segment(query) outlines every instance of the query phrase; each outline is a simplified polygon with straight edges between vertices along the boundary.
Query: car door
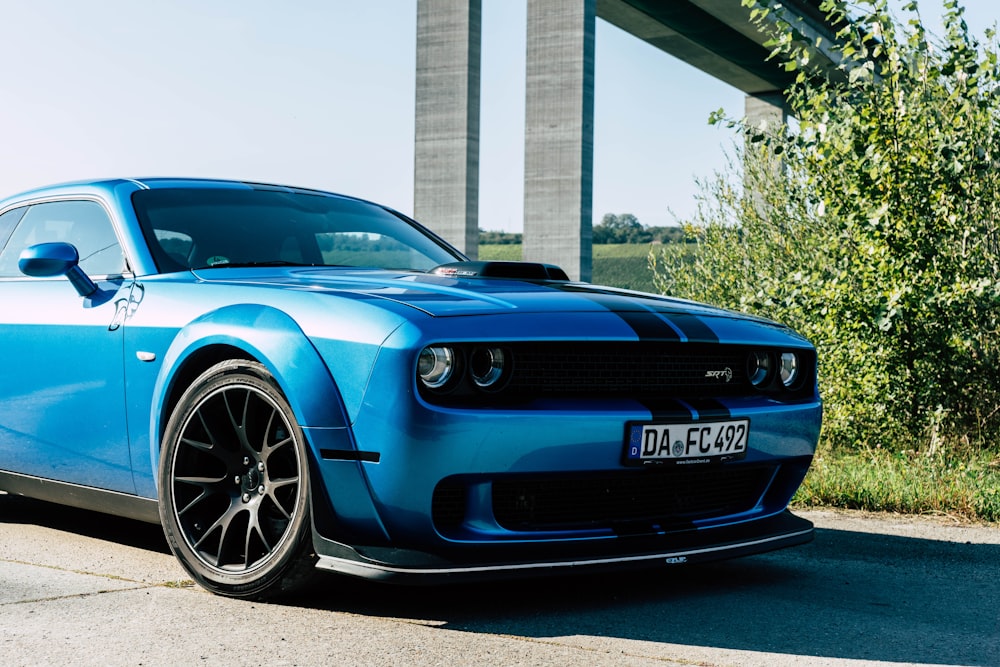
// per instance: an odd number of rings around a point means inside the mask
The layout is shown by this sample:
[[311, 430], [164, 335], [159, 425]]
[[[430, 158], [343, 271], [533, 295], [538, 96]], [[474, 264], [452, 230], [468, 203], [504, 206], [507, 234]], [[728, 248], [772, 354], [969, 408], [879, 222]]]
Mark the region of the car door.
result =
[[[115, 311], [127, 301], [133, 283], [127, 271], [125, 258], [109, 215], [101, 203], [88, 200], [66, 200], [33, 204], [0, 216], [12, 229], [0, 255], [0, 470], [129, 493], [134, 493], [126, 428], [123, 365], [123, 331]], [[81, 297], [65, 277], [33, 278], [20, 273], [17, 259], [24, 248], [42, 242], [66, 242], [75, 245], [80, 255], [79, 265], [100, 287], [90, 297]], [[3, 239], [3, 228], [0, 224], [0, 243]]]

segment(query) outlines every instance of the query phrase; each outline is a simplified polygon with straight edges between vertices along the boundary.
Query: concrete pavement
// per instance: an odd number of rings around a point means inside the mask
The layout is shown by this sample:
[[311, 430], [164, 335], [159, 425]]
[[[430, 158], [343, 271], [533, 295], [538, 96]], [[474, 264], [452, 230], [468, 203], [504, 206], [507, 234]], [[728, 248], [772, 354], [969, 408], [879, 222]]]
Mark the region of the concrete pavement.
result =
[[0, 664], [161, 665], [618, 665], [827, 665], [916, 664], [1000, 665], [1000, 527], [956, 525], [944, 521], [828, 512], [805, 512], [819, 527], [814, 544], [771, 554], [686, 569], [434, 588], [387, 587], [322, 575], [309, 591], [279, 604], [239, 601], [213, 596], [194, 586], [169, 553], [158, 527], [0, 494]]

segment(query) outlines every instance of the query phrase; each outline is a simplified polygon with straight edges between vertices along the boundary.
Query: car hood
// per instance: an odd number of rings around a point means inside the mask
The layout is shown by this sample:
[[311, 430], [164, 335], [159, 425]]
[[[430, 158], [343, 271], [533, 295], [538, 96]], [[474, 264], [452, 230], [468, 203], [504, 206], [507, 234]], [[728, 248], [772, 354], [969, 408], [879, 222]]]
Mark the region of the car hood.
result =
[[265, 287], [327, 292], [350, 298], [381, 299], [416, 309], [435, 317], [486, 315], [515, 312], [531, 313], [586, 312], [614, 311], [622, 313], [637, 312], [685, 313], [706, 317], [722, 317], [772, 323], [766, 320], [685, 300], [577, 282], [548, 280], [535, 281], [488, 277], [451, 277], [420, 273], [362, 269], [318, 268], [215, 268], [194, 270], [196, 277], [205, 282], [250, 285]]

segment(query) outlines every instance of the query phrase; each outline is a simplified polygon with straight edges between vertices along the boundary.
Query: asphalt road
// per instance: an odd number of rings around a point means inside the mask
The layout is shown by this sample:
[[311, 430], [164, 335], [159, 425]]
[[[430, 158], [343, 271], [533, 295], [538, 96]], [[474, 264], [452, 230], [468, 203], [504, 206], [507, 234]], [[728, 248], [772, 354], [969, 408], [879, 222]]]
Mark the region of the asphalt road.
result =
[[1000, 527], [962, 526], [945, 521], [823, 512], [804, 513], [818, 525], [815, 543], [781, 552], [684, 569], [431, 588], [397, 588], [323, 575], [309, 591], [278, 605], [236, 601], [213, 596], [192, 585], [168, 551], [158, 527], [0, 494], [0, 665], [422, 665], [584, 665], [588, 667], [646, 665], [852, 665], [867, 664], [1000, 665]]

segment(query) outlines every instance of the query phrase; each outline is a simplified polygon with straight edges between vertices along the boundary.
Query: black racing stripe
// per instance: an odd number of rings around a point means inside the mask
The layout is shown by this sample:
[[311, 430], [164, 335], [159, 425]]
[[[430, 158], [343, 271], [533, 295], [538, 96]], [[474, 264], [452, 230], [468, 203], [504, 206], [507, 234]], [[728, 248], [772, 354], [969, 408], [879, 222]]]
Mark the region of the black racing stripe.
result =
[[635, 331], [640, 340], [673, 341], [679, 341], [681, 335], [658, 315], [652, 312], [633, 312], [629, 311], [623, 312], [610, 309]]
[[655, 421], [680, 422], [688, 422], [693, 420], [694, 416], [690, 408], [680, 402], [673, 399], [664, 398], [662, 399], [649, 399], [641, 401], [642, 405], [651, 413], [651, 420]]
[[595, 292], [580, 289], [570, 285], [558, 287], [563, 291], [576, 293], [602, 306], [622, 319], [635, 333], [640, 340], [667, 341], [681, 341], [680, 335], [677, 330], [660, 315], [652, 311], [634, 311], [635, 304], [629, 298], [612, 294]]
[[697, 412], [699, 419], [727, 419], [731, 417], [731, 411], [727, 407], [717, 400], [712, 398], [700, 398], [685, 401]]
[[700, 343], [718, 343], [719, 339], [715, 332], [697, 316], [688, 313], [666, 312], [662, 315], [667, 319], [685, 335], [689, 342]]

